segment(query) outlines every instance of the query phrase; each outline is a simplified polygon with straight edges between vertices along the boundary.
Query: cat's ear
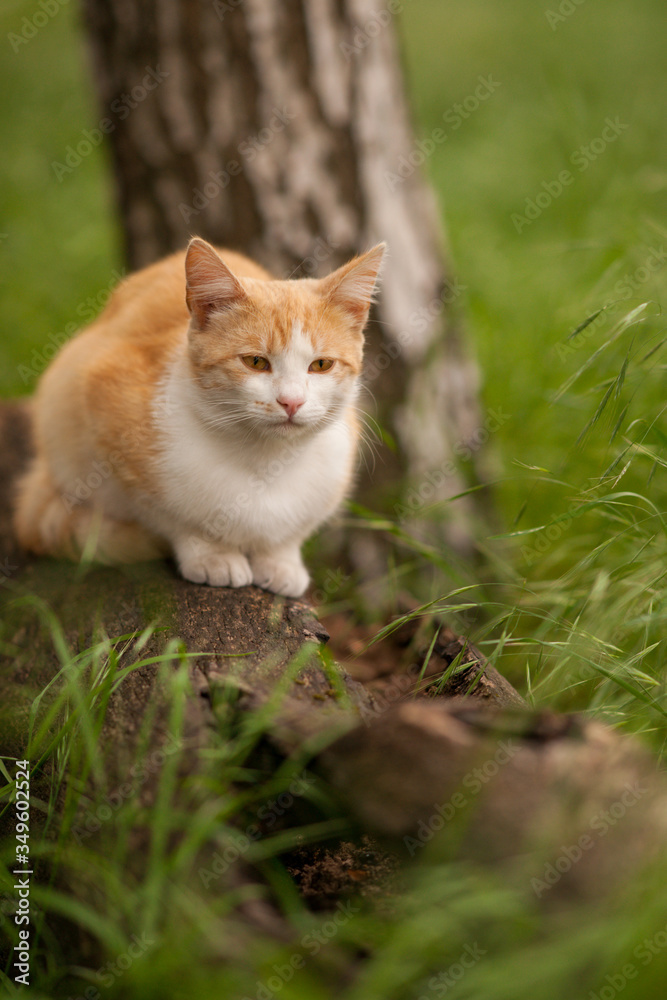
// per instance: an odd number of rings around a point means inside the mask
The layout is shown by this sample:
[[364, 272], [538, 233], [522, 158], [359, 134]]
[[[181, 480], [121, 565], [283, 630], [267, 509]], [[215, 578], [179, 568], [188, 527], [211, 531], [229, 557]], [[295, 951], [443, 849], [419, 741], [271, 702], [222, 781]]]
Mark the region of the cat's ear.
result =
[[236, 304], [248, 295], [239, 281], [211, 245], [202, 239], [195, 237], [190, 242], [187, 249], [185, 261], [186, 279], [186, 302], [195, 323], [202, 330], [205, 326], [212, 313], [222, 311]]
[[320, 290], [326, 299], [342, 307], [349, 315], [361, 333], [366, 323], [386, 248], [386, 243], [380, 243], [364, 254], [356, 257], [320, 281]]

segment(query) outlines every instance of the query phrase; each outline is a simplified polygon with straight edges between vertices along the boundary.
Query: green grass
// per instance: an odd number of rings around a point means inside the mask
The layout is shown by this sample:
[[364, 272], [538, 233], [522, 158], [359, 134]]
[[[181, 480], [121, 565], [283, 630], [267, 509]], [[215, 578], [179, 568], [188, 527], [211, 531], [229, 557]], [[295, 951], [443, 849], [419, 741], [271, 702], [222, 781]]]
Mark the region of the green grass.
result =
[[[268, 774], [244, 766], [248, 748], [258, 734], [256, 717], [230, 729], [223, 714], [196, 771], [183, 782], [179, 766], [189, 747], [184, 727], [188, 680], [186, 653], [174, 642], [157, 661], [165, 700], [154, 708], [166, 722], [169, 735], [160, 762], [149, 740], [154, 718], [142, 719], [135, 749], [116, 783], [101, 758], [99, 736], [110, 701], [132, 672], [148, 662], [142, 652], [151, 633], [103, 641], [75, 656], [49, 610], [36, 603], [32, 610], [43, 618], [63, 667], [48, 688], [31, 702], [24, 754], [32, 762], [31, 855], [39, 874], [32, 878], [31, 905], [35, 920], [31, 935], [33, 988], [16, 991], [0, 976], [8, 995], [36, 998], [211, 998], [305, 999], [343, 996], [350, 1000], [394, 1000], [443, 995], [445, 985], [456, 980], [460, 997], [512, 1000], [521, 996], [547, 1000], [589, 994], [630, 964], [642, 972], [642, 991], [625, 994], [653, 999], [666, 967], [662, 947], [646, 962], [641, 942], [652, 940], [667, 925], [662, 862], [599, 905], [540, 908], [524, 871], [485, 871], [470, 863], [448, 860], [446, 846], [436, 838], [423, 849], [378, 910], [363, 899], [351, 899], [330, 912], [310, 913], [286, 876], [279, 857], [297, 846], [342, 832], [325, 792], [297, 759]], [[300, 793], [320, 815], [308, 827], [271, 831], [260, 840], [242, 842], [241, 833], [261, 816], [261, 807], [279, 802], [297, 778]], [[240, 922], [234, 907], [252, 900], [277, 903], [292, 925], [292, 940], [282, 944]], [[0, 849], [0, 885], [3, 901], [12, 899], [14, 849], [9, 839]], [[0, 812], [12, 811], [13, 782], [9, 779], [0, 790]], [[11, 941], [16, 934], [3, 905], [0, 926]], [[65, 959], [73, 941], [80, 941], [80, 959], [74, 966]], [[137, 830], [149, 833], [145, 853], [135, 851]], [[159, 771], [155, 791], [147, 801], [148, 774]], [[11, 780], [15, 762], [6, 756], [0, 762]], [[246, 871], [242, 882], [225, 879], [237, 867]], [[451, 823], [455, 841], [465, 830]]]
[[[441, 200], [452, 266], [466, 289], [457, 307], [483, 376], [482, 409], [506, 415], [489, 440], [483, 461], [493, 483], [494, 523], [478, 526], [479, 564], [468, 568], [415, 534], [410, 518], [392, 523], [356, 509], [354, 519], [394, 540], [394, 569], [387, 586], [398, 593], [406, 578], [422, 580], [420, 594], [469, 635], [536, 705], [587, 712], [643, 739], [661, 762], [665, 747], [666, 526], [665, 325], [667, 222], [667, 138], [663, 123], [667, 84], [664, 70], [665, 6], [657, 0], [586, 0], [553, 29], [546, 15], [558, 3], [406, 0], [402, 28], [419, 132], [426, 138], [443, 125], [443, 114], [476, 93], [480, 77], [494, 80], [494, 91], [427, 158], [425, 167]], [[235, 789], [243, 759], [239, 744], [221, 739], [187, 815], [172, 811], [174, 772], [166, 769], [162, 794], [148, 820], [155, 839], [147, 873], [132, 870], [128, 833], [144, 814], [138, 797], [128, 798], [114, 823], [107, 856], [72, 842], [71, 832], [87, 781], [101, 801], [108, 790], [95, 770], [95, 739], [117, 670], [141, 661], [141, 648], [129, 640], [123, 656], [104, 644], [77, 661], [61, 646], [63, 668], [48, 724], [31, 732], [31, 760], [43, 760], [51, 783], [38, 808], [52, 821], [56, 802], [64, 805], [64, 821], [39, 846], [54, 873], [77, 871], [100, 886], [100, 907], [83, 911], [53, 883], [43, 887], [42, 906], [85, 928], [109, 962], [124, 953], [133, 934], [154, 936], [150, 952], [101, 993], [105, 997], [251, 997], [295, 951], [239, 934], [232, 895], [202, 892], [197, 855], [215, 827], [223, 844], [248, 803]], [[0, 11], [3, 154], [0, 170], [0, 302], [3, 322], [1, 394], [28, 393], [48, 359], [50, 345], [81, 323], [92, 299], [100, 304], [121, 266], [107, 157], [99, 148], [59, 183], [51, 166], [96, 118], [74, 4], [67, 4], [16, 54], [7, 39], [36, 8], [18, 1]], [[456, 962], [466, 944], [478, 941], [487, 954], [450, 993], [479, 1000], [588, 997], [632, 959], [634, 947], [667, 924], [661, 874], [632, 887], [603, 913], [540, 914], [517, 886], [426, 853], [408, 874], [388, 919], [363, 908], [275, 994], [283, 1000], [330, 997], [340, 969], [355, 968], [357, 979], [342, 988], [341, 997], [392, 1000], [443, 995], [428, 982]], [[63, 970], [59, 943], [46, 932], [37, 945], [45, 961], [41, 987], [23, 996], [81, 996], [92, 970]], [[304, 909], [275, 858], [285, 846], [276, 842], [258, 862], [302, 940], [327, 922]], [[663, 995], [664, 951], [621, 993], [647, 1000]], [[320, 568], [321, 590], [332, 603], [343, 604], [355, 581], [338, 582]], [[585, 170], [579, 152], [603, 135], [607, 118], [627, 126], [594, 146]], [[291, 776], [287, 772], [247, 795], [277, 794]], [[530, 223], [515, 220], [537, 196], [545, 207]], [[175, 672], [173, 727], [178, 730], [183, 694]], [[172, 854], [169, 835], [185, 828], [186, 846]], [[555, 198], [556, 180], [565, 169], [572, 179]]]
[[[533, 695], [542, 703], [597, 710], [625, 726], [654, 730], [657, 748], [664, 738], [665, 397], [665, 324], [661, 309], [667, 289], [667, 140], [655, 110], [665, 99], [667, 84], [658, 64], [665, 10], [659, 4], [584, 3], [552, 29], [544, 12], [559, 7], [532, 3], [443, 5], [435, 2], [414, 4], [403, 21], [420, 125], [427, 137], [442, 123], [442, 113], [475, 92], [479, 77], [492, 78], [495, 90], [435, 150], [426, 165], [444, 204], [453, 263], [466, 286], [464, 312], [483, 375], [483, 407], [509, 415], [489, 443], [495, 454], [497, 529], [480, 537], [493, 587], [479, 594], [487, 609], [484, 631], [499, 666], [516, 679], [525, 670]], [[541, 191], [543, 208], [530, 223], [513, 221]], [[558, 197], [554, 183], [564, 169], [572, 178]], [[621, 123], [600, 144], [607, 118]], [[501, 628], [507, 631], [500, 656], [497, 651]]]
[[[178, 768], [189, 747], [183, 724], [188, 684], [186, 653], [174, 642], [158, 661], [165, 698], [159, 708], [170, 732], [160, 762], [149, 741], [154, 718], [142, 719], [133, 757], [125, 761], [121, 784], [110, 778], [100, 756], [99, 736], [111, 697], [134, 671], [147, 662], [143, 653], [150, 632], [101, 642], [75, 656], [48, 610], [37, 604], [32, 610], [43, 617], [63, 667], [48, 689], [31, 702], [24, 754], [32, 762], [31, 853], [39, 874], [32, 879], [31, 904], [35, 920], [31, 935], [33, 988], [16, 991], [0, 976], [9, 997], [58, 998], [79, 996], [159, 1000], [287, 997], [294, 1000], [343, 996], [349, 1000], [408, 1000], [441, 995], [455, 981], [458, 995], [469, 998], [555, 1000], [569, 996], [587, 997], [630, 965], [642, 972], [641, 989], [626, 996], [656, 998], [667, 956], [661, 946], [648, 961], [643, 943], [661, 933], [667, 923], [662, 862], [599, 905], [540, 907], [524, 872], [482, 870], [471, 863], [448, 860], [446, 846], [436, 838], [423, 849], [379, 909], [354, 897], [331, 912], [310, 913], [286, 876], [279, 857], [293, 847], [341, 832], [339, 822], [327, 817], [328, 796], [297, 759], [265, 774], [244, 766], [248, 748], [257, 735], [257, 719], [229, 729], [220, 715], [220, 727], [185, 783]], [[295, 780], [321, 818], [308, 826], [271, 832], [260, 840], [242, 842], [240, 834], [261, 816], [260, 806], [279, 802]], [[282, 944], [240, 922], [234, 907], [252, 900], [278, 903], [292, 926], [292, 940]], [[13, 845], [8, 839], [0, 850], [0, 885], [3, 901], [13, 899]], [[0, 791], [0, 813], [12, 809], [13, 782], [9, 779]], [[0, 926], [11, 941], [16, 934], [3, 905]], [[65, 960], [73, 941], [80, 941], [80, 959], [74, 966]], [[162, 768], [150, 801], [145, 797], [149, 774]], [[137, 830], [149, 832], [145, 853], [135, 851]], [[243, 882], [224, 881], [236, 866], [246, 872]], [[15, 762], [5, 756], [1, 762], [11, 779]]]
[[[541, 3], [498, 5], [474, 2], [469, 4], [420, 3], [405, 20], [409, 64], [413, 67], [415, 94], [422, 128], [428, 135], [440, 122], [443, 110], [473, 94], [478, 77], [491, 75], [501, 86], [442, 144], [428, 161], [430, 175], [443, 200], [455, 265], [466, 286], [467, 318], [484, 374], [484, 403], [512, 414], [497, 435], [506, 475], [515, 460], [576, 474], [578, 481], [603, 472], [610, 449], [603, 436], [578, 447], [577, 438], [598, 404], [605, 378], [618, 374], [627, 349], [636, 360], [662, 339], [661, 303], [667, 284], [665, 261], [652, 276], [619, 293], [617, 282], [641, 268], [654, 250], [665, 246], [667, 195], [667, 141], [656, 109], [665, 99], [666, 81], [659, 71], [661, 30], [666, 24], [664, 7], [648, 1], [629, 8], [624, 3], [585, 3], [565, 22], [550, 30]], [[650, 302], [644, 322], [632, 328], [578, 390], [552, 403], [558, 388], [607, 338], [617, 318], [643, 302]], [[626, 393], [634, 398], [625, 422], [657, 414], [662, 398], [661, 368], [665, 355], [659, 351], [647, 368], [636, 370]], [[519, 234], [511, 219], [566, 168], [574, 181]], [[527, 517], [544, 513], [543, 494], [514, 477], [500, 491], [504, 509], [515, 516], [528, 497]], [[570, 161], [577, 150], [599, 137], [609, 116], [628, 126], [583, 172]], [[607, 305], [607, 313], [568, 351], [566, 338], [589, 316]], [[422, 41], [427, 34], [433, 40], [424, 52]]]

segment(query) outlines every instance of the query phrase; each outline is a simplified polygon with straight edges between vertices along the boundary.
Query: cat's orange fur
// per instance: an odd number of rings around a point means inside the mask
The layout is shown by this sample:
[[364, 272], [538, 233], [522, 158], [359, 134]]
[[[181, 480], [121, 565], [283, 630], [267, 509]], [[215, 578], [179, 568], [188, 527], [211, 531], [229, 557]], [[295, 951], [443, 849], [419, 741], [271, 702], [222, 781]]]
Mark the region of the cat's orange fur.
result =
[[[164, 446], [160, 408], [173, 423], [172, 403], [160, 401], [160, 388], [176, 363], [182, 367], [182, 379], [193, 379], [203, 405], [223, 405], [224, 395], [261, 376], [239, 362], [241, 356], [281, 357], [290, 347], [295, 329], [311, 340], [315, 356], [337, 359], [330, 374], [313, 376], [315, 390], [326, 387], [318, 379], [329, 378], [331, 390], [359, 377], [362, 359], [362, 333], [383, 248], [350, 262], [326, 280], [274, 281], [265, 270], [242, 255], [229, 251], [219, 251], [226, 268], [204, 241], [193, 241], [187, 256], [181, 251], [129, 277], [120, 285], [97, 320], [65, 346], [44, 375], [34, 403], [36, 457], [19, 486], [14, 527], [22, 546], [37, 553], [76, 557], [86, 545], [100, 560], [121, 561], [149, 558], [169, 550], [173, 538], [162, 524]], [[110, 467], [112, 471], [90, 501], [62, 501], [74, 482], [85, 483]], [[270, 419], [279, 408], [270, 392], [266, 398], [248, 400], [249, 415]], [[337, 504], [349, 487], [354, 454], [352, 448], [335, 488]], [[353, 408], [349, 405], [343, 416], [353, 441], [359, 435]], [[310, 431], [293, 426], [291, 418], [284, 427], [297, 439]], [[258, 466], [264, 453], [258, 444]]]

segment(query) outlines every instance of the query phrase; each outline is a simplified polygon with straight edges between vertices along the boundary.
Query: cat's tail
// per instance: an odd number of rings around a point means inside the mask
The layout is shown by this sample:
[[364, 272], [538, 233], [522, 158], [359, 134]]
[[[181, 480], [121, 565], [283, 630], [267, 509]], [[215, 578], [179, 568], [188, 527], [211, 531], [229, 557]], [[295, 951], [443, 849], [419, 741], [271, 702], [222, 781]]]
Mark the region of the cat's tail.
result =
[[109, 564], [129, 563], [161, 558], [168, 550], [165, 542], [136, 522], [117, 521], [106, 516], [100, 508], [84, 503], [73, 505], [70, 499], [58, 489], [45, 462], [38, 456], [18, 482], [14, 518], [14, 531], [21, 547], [38, 555], [48, 555], [77, 561], [83, 556], [88, 560]]

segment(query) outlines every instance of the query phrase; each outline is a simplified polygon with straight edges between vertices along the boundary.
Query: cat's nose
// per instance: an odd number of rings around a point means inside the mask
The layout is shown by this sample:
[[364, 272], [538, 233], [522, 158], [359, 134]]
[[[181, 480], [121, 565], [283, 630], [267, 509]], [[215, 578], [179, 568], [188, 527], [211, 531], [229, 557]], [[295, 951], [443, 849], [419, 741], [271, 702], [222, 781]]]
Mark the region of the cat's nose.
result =
[[302, 405], [304, 404], [305, 400], [300, 398], [277, 397], [277, 401], [285, 410], [289, 418], [291, 419]]

